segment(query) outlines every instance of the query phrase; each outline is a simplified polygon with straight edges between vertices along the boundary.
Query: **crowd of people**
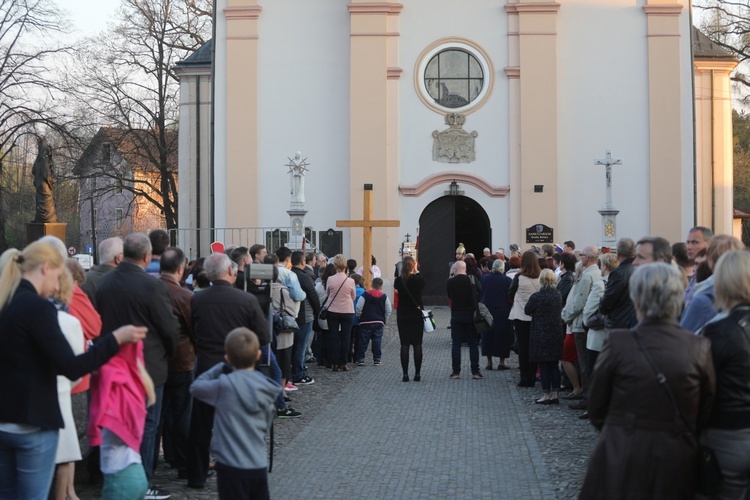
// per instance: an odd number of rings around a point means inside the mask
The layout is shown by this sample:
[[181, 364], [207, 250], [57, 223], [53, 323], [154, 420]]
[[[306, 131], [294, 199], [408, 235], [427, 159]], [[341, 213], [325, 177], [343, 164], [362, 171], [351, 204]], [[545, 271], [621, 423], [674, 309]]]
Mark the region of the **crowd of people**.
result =
[[[307, 368], [311, 363], [341, 373], [370, 362], [382, 366], [382, 330], [396, 308], [403, 382], [421, 382], [425, 325], [424, 280], [407, 248], [393, 275], [394, 302], [383, 291], [382, 275], [373, 256], [370, 267], [372, 285], [366, 290], [357, 262], [340, 254], [332, 257], [280, 247], [270, 254], [265, 246], [228, 247], [191, 263], [162, 230], [103, 240], [98, 249], [101, 264], [86, 273], [66, 253], [62, 241], [48, 236], [20, 250], [11, 249], [0, 255], [0, 383], [15, 404], [0, 406], [0, 498], [76, 498], [73, 464], [83, 456], [77, 426], [87, 427], [90, 479], [102, 478], [104, 498], [170, 498], [152, 481], [160, 454], [191, 488], [204, 488], [209, 475], [216, 473], [220, 498], [268, 498], [266, 436], [274, 418], [297, 418], [302, 415], [289, 404], [295, 390], [316, 383]], [[512, 350], [518, 355], [520, 388], [542, 387], [534, 401], [542, 407], [566, 401], [601, 430], [581, 493], [582, 498], [690, 497], [698, 490], [721, 499], [747, 497], [750, 477], [750, 254], [738, 239], [698, 227], [691, 229], [685, 243], [671, 244], [661, 237], [621, 238], [614, 249], [589, 245], [578, 251], [573, 241], [523, 250], [512, 244], [508, 255], [486, 249], [478, 259], [459, 244], [445, 280], [451, 313], [451, 379], [462, 378], [462, 347], [468, 347], [471, 378], [481, 380], [480, 354], [486, 358], [485, 370], [508, 370]], [[710, 492], [698, 479], [698, 445], [713, 452], [722, 477]], [[490, 329], [479, 336], [476, 324], [481, 303], [492, 317]]]
[[[614, 249], [587, 246], [578, 251], [571, 240], [563, 246], [544, 245], [524, 251], [513, 245], [508, 259], [502, 249], [493, 256], [487, 248], [479, 262], [459, 245], [447, 289], [451, 304], [454, 351], [467, 342], [474, 378], [481, 378], [474, 348], [477, 334], [469, 318], [476, 313], [465, 296], [475, 295], [493, 312], [494, 329], [482, 336], [482, 354], [487, 357], [487, 369], [493, 369], [493, 358], [499, 358], [498, 369], [504, 369], [511, 345], [518, 355], [520, 377], [517, 386], [533, 388], [539, 380], [543, 394], [534, 401], [541, 405], [559, 405], [562, 398], [601, 431], [590, 461], [580, 498], [694, 498], [748, 498], [750, 488], [750, 253], [738, 239], [728, 235], [715, 235], [706, 227], [693, 227], [684, 243], [671, 244], [662, 237], [621, 238]], [[474, 289], [464, 284], [462, 293], [453, 292], [466, 274], [482, 287]], [[451, 379], [461, 376], [454, 357]]]

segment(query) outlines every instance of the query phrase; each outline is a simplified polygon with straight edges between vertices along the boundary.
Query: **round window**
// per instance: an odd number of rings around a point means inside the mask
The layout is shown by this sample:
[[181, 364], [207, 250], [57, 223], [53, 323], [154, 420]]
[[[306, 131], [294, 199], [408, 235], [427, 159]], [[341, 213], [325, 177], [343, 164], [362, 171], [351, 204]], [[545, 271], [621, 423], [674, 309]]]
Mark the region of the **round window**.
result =
[[451, 109], [464, 107], [476, 100], [484, 86], [484, 72], [480, 63], [472, 54], [460, 49], [448, 49], [440, 52], [430, 59], [425, 70], [424, 79], [425, 89], [436, 104]]
[[491, 87], [492, 69], [486, 54], [474, 44], [462, 39], [443, 39], [431, 45], [420, 55], [415, 74], [418, 93], [427, 106], [442, 114], [448, 112], [470, 112], [479, 107], [487, 99]]

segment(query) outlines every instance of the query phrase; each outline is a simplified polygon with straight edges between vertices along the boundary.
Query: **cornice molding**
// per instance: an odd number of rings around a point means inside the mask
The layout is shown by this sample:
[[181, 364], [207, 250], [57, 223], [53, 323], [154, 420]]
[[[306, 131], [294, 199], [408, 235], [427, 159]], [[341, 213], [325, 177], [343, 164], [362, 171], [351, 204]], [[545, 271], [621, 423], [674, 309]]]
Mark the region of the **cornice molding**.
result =
[[372, 2], [370, 3], [351, 3], [347, 5], [348, 10], [350, 14], [365, 15], [386, 15], [399, 14], [403, 9], [403, 4], [376, 2]]
[[507, 77], [511, 79], [516, 79], [520, 78], [520, 67], [516, 66], [512, 67], [505, 67], [504, 70], [506, 74]]
[[399, 67], [388, 67], [387, 70], [387, 79], [392, 80], [399, 80], [403, 72], [403, 69]]
[[248, 6], [244, 7], [226, 7], [223, 12], [227, 20], [233, 20], [250, 19], [257, 20], [261, 14], [262, 8], [261, 6]]
[[506, 4], [504, 7], [507, 12], [513, 14], [525, 13], [536, 14], [557, 14], [562, 4], [555, 2], [535, 2], [533, 3], [520, 3]]
[[660, 5], [645, 5], [642, 7], [647, 16], [677, 16], [681, 14], [683, 7], [681, 4], [662, 4]]
[[444, 173], [435, 174], [427, 177], [417, 184], [412, 186], [399, 186], [399, 189], [403, 196], [408, 197], [416, 197], [420, 196], [433, 187], [443, 184], [449, 184], [454, 181], [471, 185], [479, 189], [489, 196], [494, 198], [507, 196], [510, 191], [510, 186], [495, 186], [489, 183], [484, 179], [469, 173], [461, 172], [442, 172]]

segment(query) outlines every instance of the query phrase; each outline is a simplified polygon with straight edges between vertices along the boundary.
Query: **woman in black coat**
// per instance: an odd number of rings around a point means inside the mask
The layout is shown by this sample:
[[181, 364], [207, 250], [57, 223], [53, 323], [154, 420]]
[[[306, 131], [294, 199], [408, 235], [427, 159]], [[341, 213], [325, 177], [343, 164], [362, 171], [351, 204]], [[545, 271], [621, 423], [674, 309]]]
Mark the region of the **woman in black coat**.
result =
[[397, 324], [401, 348], [400, 355], [403, 374], [402, 381], [409, 382], [409, 356], [410, 346], [413, 346], [413, 353], [415, 369], [414, 381], [421, 381], [421, 369], [423, 354], [422, 345], [423, 337], [422, 294], [425, 284], [424, 280], [417, 271], [415, 259], [407, 255], [402, 262], [402, 274], [394, 280], [394, 288], [398, 293], [398, 303]]
[[531, 295], [524, 312], [532, 318], [531, 325], [529, 356], [530, 362], [537, 362], [541, 373], [541, 381], [544, 395], [535, 402], [541, 404], [559, 404], [560, 374], [558, 367], [558, 362], [562, 356], [564, 333], [560, 326], [560, 320], [562, 308], [562, 297], [555, 287], [556, 277], [553, 271], [545, 268], [539, 276], [541, 290]]

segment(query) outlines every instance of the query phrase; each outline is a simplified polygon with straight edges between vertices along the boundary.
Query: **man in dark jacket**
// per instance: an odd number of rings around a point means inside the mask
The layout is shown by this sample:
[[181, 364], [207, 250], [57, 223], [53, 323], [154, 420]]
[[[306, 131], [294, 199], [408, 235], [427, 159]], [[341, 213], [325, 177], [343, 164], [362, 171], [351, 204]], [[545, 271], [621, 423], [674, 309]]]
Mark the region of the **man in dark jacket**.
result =
[[180, 326], [176, 355], [168, 361], [168, 376], [164, 391], [164, 398], [161, 418], [163, 423], [162, 434], [164, 441], [165, 458], [178, 472], [179, 478], [187, 478], [187, 447], [191, 401], [190, 386], [193, 380], [193, 372], [195, 361], [195, 354], [190, 303], [193, 293], [180, 285], [179, 281], [183, 274], [187, 261], [184, 253], [179, 247], [169, 247], [163, 253], [159, 261], [160, 267], [160, 280], [166, 285], [173, 312], [177, 318]]
[[621, 238], [617, 244], [617, 253], [619, 265], [609, 276], [604, 293], [600, 301], [600, 312], [605, 315], [605, 329], [610, 330], [620, 328], [630, 328], [635, 318], [634, 308], [629, 295], [629, 280], [634, 270], [633, 263], [635, 256], [635, 244], [631, 238]]
[[460, 378], [461, 364], [461, 346], [463, 342], [467, 342], [469, 346], [471, 371], [474, 379], [483, 379], [479, 366], [478, 335], [473, 320], [477, 297], [476, 289], [466, 272], [466, 263], [459, 259], [454, 265], [453, 270], [454, 276], [447, 281], [447, 293], [451, 303], [451, 328], [452, 350], [452, 371], [450, 378], [455, 379]]
[[[212, 286], [194, 295], [191, 300], [191, 313], [195, 335], [197, 363], [196, 377], [222, 361], [225, 355], [224, 343], [226, 337], [234, 328], [245, 327], [256, 333], [262, 346], [267, 346], [270, 340], [268, 321], [261, 309], [255, 296], [238, 289], [234, 286], [237, 275], [237, 266], [225, 253], [213, 253], [204, 261], [204, 267]], [[193, 403], [189, 434], [188, 457], [188, 486], [197, 489], [204, 488], [208, 472], [210, 445], [214, 414], [214, 407], [196, 400]]]
[[314, 281], [307, 272], [303, 252], [296, 251], [291, 254], [292, 271], [297, 277], [301, 287], [306, 296], [300, 305], [297, 321], [299, 328], [294, 335], [294, 342], [292, 352], [292, 369], [293, 383], [306, 385], [314, 383], [314, 379], [307, 374], [305, 363], [305, 357], [308, 338], [312, 331], [312, 325], [320, 310], [320, 304], [318, 296], [315, 290]]
[[[131, 324], [149, 327], [144, 343], [145, 368], [155, 384], [156, 402], [148, 410], [140, 452], [147, 478], [150, 484], [154, 470], [158, 447], [158, 427], [163, 399], [163, 391], [168, 375], [167, 358], [174, 356], [178, 339], [179, 324], [173, 313], [165, 284], [157, 279], [145, 273], [145, 269], [151, 261], [151, 244], [148, 236], [142, 233], [132, 233], [125, 237], [123, 245], [123, 259], [114, 271], [110, 272], [99, 281], [96, 297], [97, 309], [101, 316], [103, 327], [102, 331], [112, 331], [123, 325]], [[164, 498], [163, 494], [151, 486], [145, 498], [154, 497]]]
[[96, 308], [96, 293], [99, 281], [103, 276], [115, 269], [123, 257], [123, 242], [121, 238], [116, 237], [106, 239], [100, 243], [98, 250], [98, 256], [100, 264], [86, 273], [85, 280], [81, 288], [87, 295], [91, 302]]

